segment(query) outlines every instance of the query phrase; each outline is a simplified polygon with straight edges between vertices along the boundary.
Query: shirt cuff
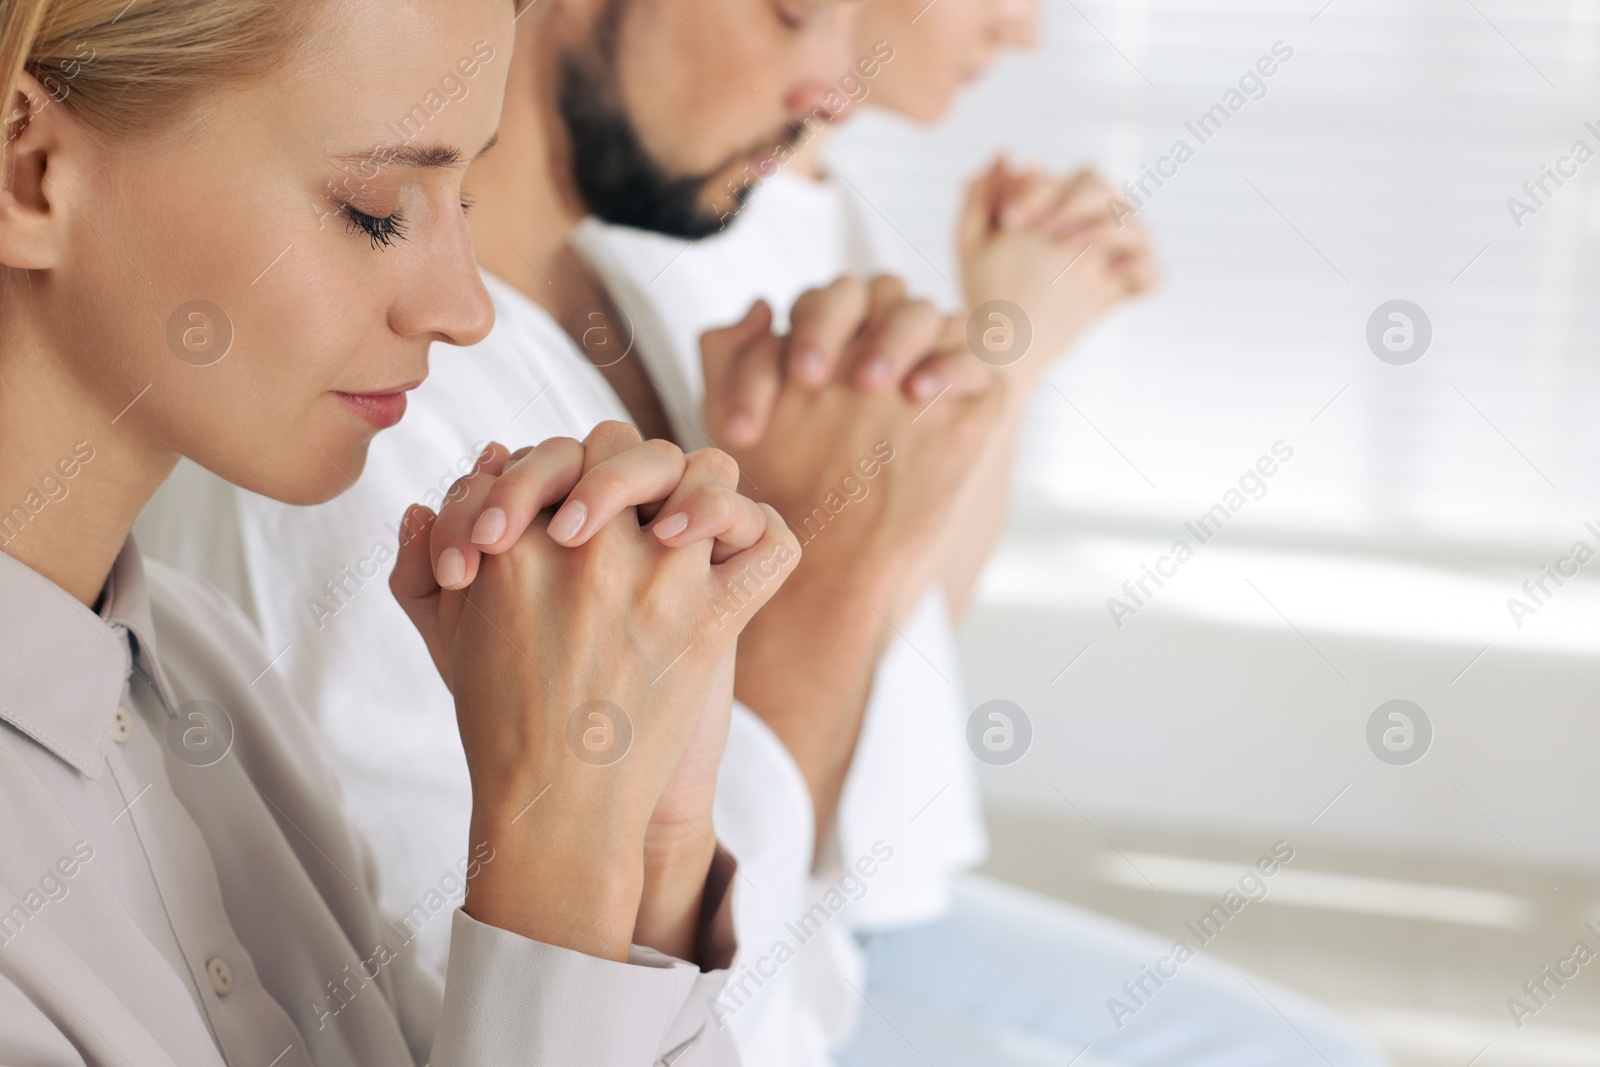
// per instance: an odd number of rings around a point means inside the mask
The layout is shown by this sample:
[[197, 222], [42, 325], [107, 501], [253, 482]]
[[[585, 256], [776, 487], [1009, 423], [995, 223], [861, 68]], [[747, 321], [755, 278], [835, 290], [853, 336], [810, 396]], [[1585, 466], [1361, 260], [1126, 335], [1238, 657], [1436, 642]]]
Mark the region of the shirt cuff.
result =
[[658, 1064], [703, 1067], [736, 1067], [739, 1061], [730, 1032], [713, 1024], [709, 1004], [721, 991], [737, 947], [732, 915], [732, 892], [736, 863], [719, 847], [708, 874], [696, 944], [701, 966], [635, 944], [626, 964], [539, 942], [477, 921], [458, 908], [454, 914], [444, 1002], [431, 1056], [432, 1067], [570, 1067], [651, 1067]]

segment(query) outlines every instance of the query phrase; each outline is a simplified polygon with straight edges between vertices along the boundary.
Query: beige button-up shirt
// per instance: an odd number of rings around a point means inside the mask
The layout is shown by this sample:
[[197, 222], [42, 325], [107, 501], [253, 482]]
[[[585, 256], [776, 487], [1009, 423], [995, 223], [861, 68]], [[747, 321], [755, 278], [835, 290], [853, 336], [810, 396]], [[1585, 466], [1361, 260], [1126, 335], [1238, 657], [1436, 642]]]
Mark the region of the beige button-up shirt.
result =
[[[402, 915], [380, 913], [370, 855], [346, 822], [316, 729], [286, 690], [242, 615], [218, 593], [158, 564], [145, 565], [131, 539], [114, 566], [98, 615], [32, 570], [0, 552], [0, 1062], [18, 1067], [217, 1065], [268, 1067], [399, 1064], [678, 1067], [737, 1063], [727, 1032], [710, 1023], [707, 1005], [727, 976], [636, 946], [627, 964], [599, 959], [478, 923], [458, 909], [466, 877], [494, 858], [486, 843], [469, 849]], [[700, 933], [701, 959], [720, 968], [732, 957], [731, 864], [719, 858], [707, 886], [708, 919]], [[414, 940], [429, 922], [452, 923], [452, 950], [444, 977], [417, 963]]]

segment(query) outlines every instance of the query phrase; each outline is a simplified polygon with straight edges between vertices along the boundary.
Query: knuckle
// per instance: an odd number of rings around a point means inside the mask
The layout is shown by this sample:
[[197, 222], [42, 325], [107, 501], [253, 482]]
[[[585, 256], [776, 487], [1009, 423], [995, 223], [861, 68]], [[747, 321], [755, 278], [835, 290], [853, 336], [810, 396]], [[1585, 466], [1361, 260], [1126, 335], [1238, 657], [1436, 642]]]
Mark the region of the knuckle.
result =
[[525, 467], [513, 469], [508, 468], [489, 491], [484, 500], [484, 507], [499, 506], [503, 508], [524, 503], [537, 495], [542, 484], [542, 479], [536, 470]]
[[550, 569], [545, 558], [550, 549], [549, 539], [524, 534], [504, 553], [492, 555], [486, 554], [480, 558], [478, 572], [472, 586], [475, 595], [480, 590], [487, 595], [494, 595], [499, 603], [516, 603], [525, 601], [528, 591], [549, 589]]
[[627, 585], [626, 568], [620, 565], [614, 553], [597, 550], [584, 553], [580, 568], [580, 583], [582, 594], [592, 602], [613, 603], [625, 594]]
[[486, 554], [480, 557], [478, 573], [473, 585], [487, 589], [495, 585], [520, 584], [533, 567], [538, 548], [537, 543], [525, 536], [517, 539], [506, 552], [496, 555]]
[[545, 455], [557, 455], [579, 451], [583, 448], [582, 442], [575, 438], [568, 436], [557, 436], [546, 439], [534, 447], [532, 452]]
[[662, 438], [653, 438], [643, 443], [643, 447], [652, 460], [682, 466], [685, 462], [685, 456], [681, 448], [673, 442]]
[[572, 437], [559, 437], [549, 439], [536, 447], [535, 453], [540, 464], [548, 463], [557, 470], [573, 467], [581, 471], [586, 451], [584, 443]]
[[490, 442], [476, 457], [468, 477], [479, 476], [494, 477], [491, 468], [498, 470], [503, 468], [509, 454], [509, 450], [497, 442]]
[[850, 273], [836, 278], [823, 292], [830, 293], [843, 298], [848, 298], [863, 295], [868, 291], [868, 283], [858, 276]]
[[899, 299], [905, 293], [905, 285], [898, 277], [888, 274], [879, 274], [872, 279], [870, 285], [870, 292], [875, 299], [885, 302]]
[[822, 319], [829, 323], [859, 315], [861, 309], [869, 304], [869, 290], [866, 282], [856, 276], [846, 275], [836, 279], [824, 289], [816, 292], [816, 298], [808, 309], [810, 321]]
[[709, 447], [697, 451], [690, 456], [691, 464], [697, 467], [716, 484], [730, 488], [737, 485], [740, 475], [739, 464], [732, 456], [720, 449]]
[[640, 443], [642, 438], [638, 430], [630, 424], [615, 420], [607, 420], [597, 424], [585, 440], [590, 445], [607, 445], [615, 447], [626, 447]]

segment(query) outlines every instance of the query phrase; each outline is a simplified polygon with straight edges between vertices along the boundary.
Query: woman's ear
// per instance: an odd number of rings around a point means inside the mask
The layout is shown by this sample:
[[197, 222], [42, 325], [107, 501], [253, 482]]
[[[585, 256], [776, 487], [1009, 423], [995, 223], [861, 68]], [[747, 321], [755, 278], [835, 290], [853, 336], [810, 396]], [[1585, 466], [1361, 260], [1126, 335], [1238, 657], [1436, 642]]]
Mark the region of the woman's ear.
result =
[[0, 152], [0, 266], [21, 269], [48, 269], [55, 266], [66, 240], [67, 204], [59, 189], [61, 173], [60, 157], [68, 144], [81, 139], [71, 137], [77, 126], [55, 95], [24, 71], [3, 115], [5, 144]]

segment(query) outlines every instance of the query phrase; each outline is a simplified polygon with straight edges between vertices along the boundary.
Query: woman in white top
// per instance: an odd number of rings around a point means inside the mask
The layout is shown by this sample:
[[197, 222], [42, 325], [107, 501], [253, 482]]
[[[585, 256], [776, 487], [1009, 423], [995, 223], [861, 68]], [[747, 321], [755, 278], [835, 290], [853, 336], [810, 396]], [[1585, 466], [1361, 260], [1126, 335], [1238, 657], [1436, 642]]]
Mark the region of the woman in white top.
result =
[[[402, 522], [391, 583], [454, 694], [474, 786], [472, 827], [457, 863], [403, 915], [381, 913], [370, 857], [345, 820], [319, 738], [238, 611], [208, 588], [144, 560], [128, 534], [140, 509], [182, 455], [243, 487], [290, 503], [326, 501], [360, 474], [372, 436], [404, 415], [405, 393], [425, 376], [429, 344], [478, 341], [492, 321], [459, 200], [462, 170], [495, 139], [516, 10], [510, 0], [274, 0], [0, 0], [0, 85], [5, 135], [0, 174], [0, 814], [0, 1063], [30, 1065], [679, 1064], [735, 1062], [706, 1008], [734, 951], [727, 908], [732, 865], [703, 833], [729, 705], [732, 640], [750, 614], [714, 609], [722, 585], [742, 566], [782, 579], [798, 549], [775, 515], [734, 494], [725, 456], [683, 453], [614, 423], [512, 456], [493, 445], [440, 511], [410, 508]], [[444, 977], [417, 965], [417, 928], [465, 892]], [[515, 500], [512, 528], [487, 548], [469, 538], [486, 499]]]

